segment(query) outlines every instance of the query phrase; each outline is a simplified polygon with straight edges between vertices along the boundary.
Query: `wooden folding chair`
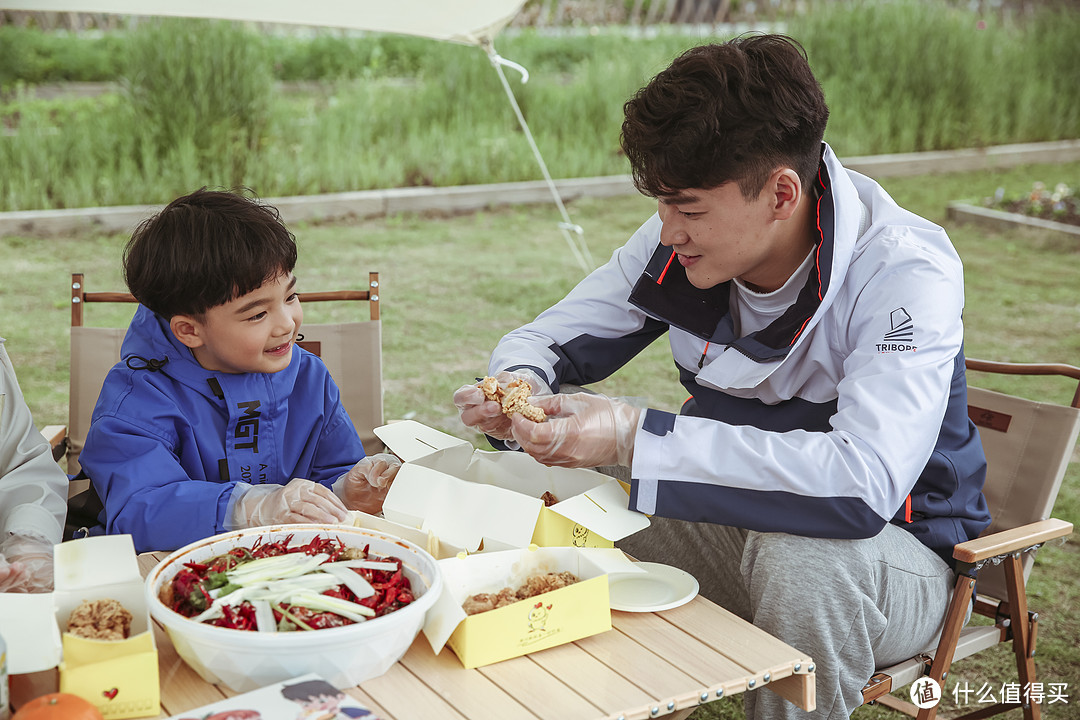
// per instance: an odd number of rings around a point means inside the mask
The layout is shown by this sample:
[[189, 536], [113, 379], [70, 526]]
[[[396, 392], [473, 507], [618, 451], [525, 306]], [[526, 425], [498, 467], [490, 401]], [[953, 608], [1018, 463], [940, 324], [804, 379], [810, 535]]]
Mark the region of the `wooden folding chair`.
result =
[[[343, 403], [359, 433], [368, 453], [378, 452], [384, 447], [372, 431], [383, 424], [382, 368], [379, 276], [378, 272], [369, 272], [368, 289], [300, 293], [301, 302], [358, 301], [368, 302], [369, 318], [362, 321], [302, 325], [300, 346], [321, 357], [341, 391]], [[78, 457], [89, 428], [91, 415], [106, 374], [120, 359], [121, 347], [127, 328], [84, 327], [84, 305], [88, 303], [136, 303], [135, 298], [128, 292], [87, 292], [84, 274], [75, 272], [71, 277], [71, 356], [69, 411], [66, 444], [67, 472], [74, 476], [79, 470]], [[87, 482], [72, 483], [71, 494], [82, 492]]]
[[[939, 642], [916, 657], [877, 672], [863, 688], [864, 702], [876, 702], [924, 720], [936, 717], [938, 706], [922, 709], [888, 694], [921, 678], [931, 677], [943, 688], [951, 663], [1004, 642], [1011, 642], [1018, 674], [1019, 700], [986, 705], [961, 717], [974, 720], [1021, 707], [1026, 720], [1041, 717], [1040, 705], [1024, 690], [1036, 685], [1034, 657], [1038, 626], [1038, 614], [1029, 610], [1026, 583], [1034, 562], [1035, 550], [1048, 541], [1070, 535], [1072, 524], [1049, 516], [1080, 432], [1080, 383], [1069, 406], [1034, 401], [969, 385], [968, 392], [969, 415], [978, 428], [989, 466], [984, 491], [993, 521], [980, 538], [955, 545], [953, 556], [957, 560], [958, 576]], [[1080, 381], [1080, 368], [1067, 365], [1002, 363], [967, 359], [969, 371], [1014, 375], [1044, 375], [1061, 376]], [[972, 612], [995, 620], [993, 625], [963, 627], [973, 592], [977, 592]]]

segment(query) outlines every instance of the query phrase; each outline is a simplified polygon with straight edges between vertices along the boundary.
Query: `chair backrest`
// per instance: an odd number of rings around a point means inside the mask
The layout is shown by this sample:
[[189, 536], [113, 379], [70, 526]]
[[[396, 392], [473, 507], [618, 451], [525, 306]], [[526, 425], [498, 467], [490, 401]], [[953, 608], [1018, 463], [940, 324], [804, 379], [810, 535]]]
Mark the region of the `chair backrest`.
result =
[[[987, 476], [983, 491], [993, 522], [984, 534], [1010, 529], [1049, 517], [1080, 433], [1080, 368], [1064, 365], [1000, 363], [968, 359], [969, 380], [968, 395], [969, 416], [978, 428], [988, 464]], [[1070, 405], [1034, 401], [973, 386], [971, 370], [1016, 375], [1059, 375], [1079, 381], [1076, 393]], [[1003, 571], [1000, 566], [986, 565], [979, 571], [977, 589], [979, 594], [1003, 600], [1007, 598]], [[1024, 553], [1024, 580], [1030, 573], [1035, 553]]]
[[[362, 321], [304, 325], [299, 345], [321, 357], [342, 393], [342, 400], [369, 454], [380, 451], [383, 446], [372, 431], [383, 424], [382, 368], [379, 276], [377, 272], [369, 272], [368, 289], [300, 293], [301, 302], [360, 301], [368, 303], [368, 319]], [[90, 424], [90, 419], [106, 374], [120, 359], [121, 347], [127, 328], [109, 328], [87, 327], [83, 325], [84, 305], [91, 302], [136, 303], [135, 297], [125, 292], [86, 292], [84, 274], [74, 273], [71, 280], [71, 334], [67, 472], [73, 475], [79, 472], [78, 458]], [[69, 492], [75, 493], [83, 488], [73, 486]]]

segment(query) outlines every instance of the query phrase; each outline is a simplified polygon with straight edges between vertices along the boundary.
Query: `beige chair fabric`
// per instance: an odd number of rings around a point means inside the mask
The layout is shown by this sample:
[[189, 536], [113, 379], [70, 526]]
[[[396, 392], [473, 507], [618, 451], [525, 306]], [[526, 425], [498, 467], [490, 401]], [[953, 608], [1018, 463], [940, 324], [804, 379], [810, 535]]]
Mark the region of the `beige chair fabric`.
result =
[[[992, 523], [983, 535], [995, 533], [1049, 517], [1080, 432], [1080, 409], [1048, 403], [1038, 402], [970, 386], [968, 392], [969, 415], [978, 428], [988, 463], [988, 473], [983, 492], [991, 511]], [[998, 599], [1007, 599], [1003, 570], [1000, 566], [986, 566], [978, 574], [977, 593]], [[1030, 573], [1035, 553], [1026, 553], [1023, 560], [1025, 581]]]
[[377, 320], [359, 322], [328, 324], [306, 324], [301, 328], [304, 339], [298, 344], [320, 356], [341, 391], [342, 402], [359, 434], [366, 452], [370, 454], [382, 451], [384, 446], [374, 433], [374, 429], [383, 424], [381, 322]]
[[[81, 326], [71, 328], [70, 368], [67, 462], [67, 472], [71, 475], [78, 474], [80, 467], [78, 461], [90, 424], [91, 417], [107, 372], [120, 360], [120, 350], [127, 328], [102, 328]], [[85, 489], [73, 483], [71, 494]]]

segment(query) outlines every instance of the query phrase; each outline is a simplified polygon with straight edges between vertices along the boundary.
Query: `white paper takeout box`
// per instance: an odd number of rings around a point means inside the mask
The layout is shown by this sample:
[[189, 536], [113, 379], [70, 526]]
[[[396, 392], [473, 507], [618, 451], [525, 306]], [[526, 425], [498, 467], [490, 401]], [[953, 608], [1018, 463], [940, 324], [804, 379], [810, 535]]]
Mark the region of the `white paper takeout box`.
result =
[[[448, 645], [466, 668], [474, 668], [556, 646], [611, 629], [607, 573], [641, 572], [620, 550], [605, 548], [541, 547], [532, 544], [529, 548], [460, 556], [439, 561], [444, 581], [441, 595], [427, 614], [423, 631], [436, 655]], [[580, 582], [495, 609], [468, 616], [461, 607], [465, 600], [478, 592], [495, 593], [505, 587], [518, 588], [529, 576], [569, 570]]]
[[[131, 535], [110, 535], [74, 540], [54, 546], [54, 592], [46, 594], [0, 594], [0, 632], [8, 646], [10, 674], [35, 673], [59, 667], [59, 691], [79, 695], [95, 705], [107, 720], [157, 715], [160, 711], [157, 651]], [[129, 638], [118, 641], [91, 640], [66, 633], [69, 615], [83, 600], [115, 599], [133, 615]]]
[[[404, 461], [383, 503], [383, 515], [387, 521], [433, 533], [443, 544], [470, 552], [518, 549], [533, 544], [545, 546], [612, 547], [614, 542], [650, 525], [647, 516], [627, 508], [628, 496], [619, 481], [592, 470], [548, 467], [522, 452], [494, 452], [477, 450], [468, 442], [413, 421], [401, 421], [374, 429], [377, 436]], [[560, 501], [547, 508], [540, 497], [549, 491]]]

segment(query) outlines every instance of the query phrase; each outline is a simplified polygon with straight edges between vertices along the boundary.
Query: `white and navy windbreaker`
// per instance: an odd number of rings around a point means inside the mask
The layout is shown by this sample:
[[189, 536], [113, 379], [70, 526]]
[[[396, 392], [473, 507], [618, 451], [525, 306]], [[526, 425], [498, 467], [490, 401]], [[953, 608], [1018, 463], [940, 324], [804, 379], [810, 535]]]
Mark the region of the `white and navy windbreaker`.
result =
[[655, 214], [609, 260], [535, 321], [505, 335], [493, 353], [488, 372], [531, 367], [557, 391], [561, 383], [584, 385], [606, 378], [666, 331], [683, 386], [691, 395], [678, 414], [648, 409], [635, 436], [630, 507], [646, 514], [817, 537], [860, 538], [875, 536], [889, 521], [903, 526], [950, 563], [953, 544], [978, 536], [990, 519], [981, 491], [986, 465], [976, 428], [968, 419], [963, 348], [963, 282], [961, 261], [943, 229], [899, 207], [875, 181], [844, 168], [825, 144], [818, 182], [817, 226], [820, 232], [812, 270], [795, 303], [768, 327], [736, 339], [729, 310], [730, 282], [705, 290], [692, 287], [670, 249], [659, 244], [661, 221]]

